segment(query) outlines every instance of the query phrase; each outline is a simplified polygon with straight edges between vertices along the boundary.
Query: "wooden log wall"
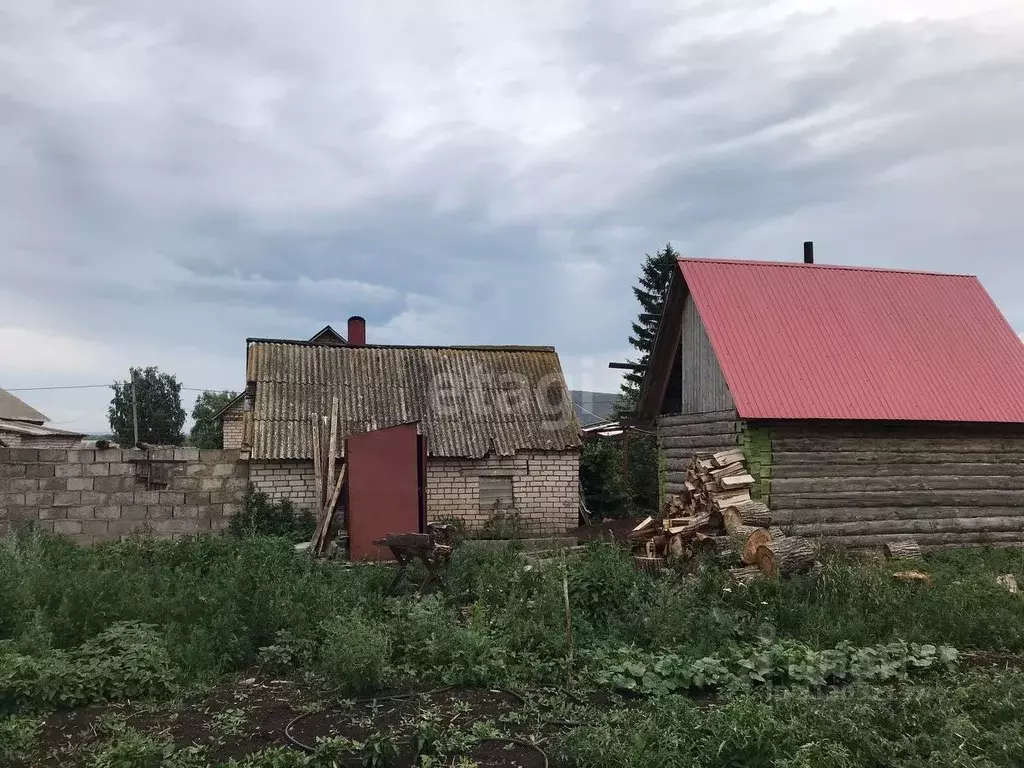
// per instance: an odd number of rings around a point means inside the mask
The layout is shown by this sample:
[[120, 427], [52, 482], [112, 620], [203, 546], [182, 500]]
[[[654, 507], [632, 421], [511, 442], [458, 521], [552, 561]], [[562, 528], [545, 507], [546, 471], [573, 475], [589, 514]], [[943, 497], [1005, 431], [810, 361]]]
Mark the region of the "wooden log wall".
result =
[[696, 452], [715, 452], [737, 447], [741, 441], [741, 423], [734, 409], [696, 414], [677, 414], [663, 415], [657, 419], [657, 436], [660, 455], [663, 463], [664, 479], [663, 492], [667, 495], [680, 493], [685, 482], [685, 464]]
[[789, 534], [821, 539], [823, 543], [852, 548], [878, 547], [888, 541], [912, 537], [925, 549], [985, 545], [1024, 545], [1024, 429], [950, 425], [910, 425], [816, 426], [792, 424], [770, 425], [770, 499], [774, 524], [782, 526]]

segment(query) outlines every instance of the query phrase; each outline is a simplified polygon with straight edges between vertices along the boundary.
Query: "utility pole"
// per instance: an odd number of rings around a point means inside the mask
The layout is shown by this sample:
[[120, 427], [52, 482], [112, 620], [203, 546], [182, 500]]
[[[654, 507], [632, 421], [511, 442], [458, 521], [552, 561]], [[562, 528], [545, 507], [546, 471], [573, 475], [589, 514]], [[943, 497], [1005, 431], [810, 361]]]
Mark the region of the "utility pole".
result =
[[133, 447], [137, 446], [139, 442], [138, 423], [137, 392], [135, 378], [135, 370], [130, 368], [132, 399], [133, 423], [134, 440]]

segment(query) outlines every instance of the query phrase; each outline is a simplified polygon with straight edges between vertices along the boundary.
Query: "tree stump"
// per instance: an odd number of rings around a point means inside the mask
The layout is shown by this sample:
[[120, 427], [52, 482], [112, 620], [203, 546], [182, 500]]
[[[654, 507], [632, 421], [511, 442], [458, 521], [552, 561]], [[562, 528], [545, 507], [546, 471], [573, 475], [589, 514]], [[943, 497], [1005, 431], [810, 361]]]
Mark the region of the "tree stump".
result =
[[917, 542], [912, 539], [885, 543], [883, 549], [887, 559], [922, 559], [922, 554]]
[[758, 567], [754, 566], [745, 566], [743, 567], [733, 568], [729, 569], [729, 574], [732, 581], [737, 584], [745, 586], [764, 578], [764, 575]]
[[732, 551], [737, 554], [744, 565], [754, 565], [756, 561], [756, 553], [759, 546], [769, 543], [771, 539], [769, 532], [763, 528], [757, 528], [750, 526], [738, 526], [729, 535]]
[[815, 563], [815, 550], [807, 539], [796, 537], [789, 537], [776, 541], [772, 540], [757, 547], [755, 556], [757, 565], [766, 576], [775, 577], [786, 574], [809, 570]]
[[771, 522], [771, 512], [765, 504], [755, 501], [749, 501], [727, 507], [723, 512], [724, 524], [727, 531], [731, 533], [733, 529], [742, 525], [764, 528], [769, 526]]

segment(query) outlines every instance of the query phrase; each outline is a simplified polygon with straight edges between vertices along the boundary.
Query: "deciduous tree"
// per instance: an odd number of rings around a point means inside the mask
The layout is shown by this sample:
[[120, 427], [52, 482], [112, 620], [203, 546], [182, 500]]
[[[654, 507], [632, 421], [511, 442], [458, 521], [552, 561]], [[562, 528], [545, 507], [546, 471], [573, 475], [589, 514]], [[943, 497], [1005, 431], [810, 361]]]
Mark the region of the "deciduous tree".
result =
[[180, 445], [185, 440], [182, 431], [186, 416], [181, 404], [180, 392], [182, 387], [174, 375], [162, 373], [155, 367], [131, 368], [128, 380], [113, 382], [112, 387], [114, 392], [108, 411], [108, 418], [111, 430], [121, 445], [132, 445], [134, 441], [133, 420], [133, 396], [132, 377], [135, 382], [135, 394], [137, 398], [138, 438], [140, 442], [159, 444]]
[[227, 391], [204, 391], [196, 399], [191, 415], [194, 422], [189, 434], [189, 445], [203, 449], [221, 449], [223, 445], [222, 423], [214, 418], [215, 414], [223, 408], [236, 397], [238, 393]]

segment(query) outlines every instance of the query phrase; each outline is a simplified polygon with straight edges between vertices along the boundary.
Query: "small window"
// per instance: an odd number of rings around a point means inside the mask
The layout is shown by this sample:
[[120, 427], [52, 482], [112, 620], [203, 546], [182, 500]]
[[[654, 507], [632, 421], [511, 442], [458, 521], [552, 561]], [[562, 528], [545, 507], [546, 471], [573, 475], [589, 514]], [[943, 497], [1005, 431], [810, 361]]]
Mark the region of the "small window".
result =
[[479, 481], [479, 497], [481, 510], [489, 512], [514, 508], [513, 481], [513, 476], [480, 476]]

